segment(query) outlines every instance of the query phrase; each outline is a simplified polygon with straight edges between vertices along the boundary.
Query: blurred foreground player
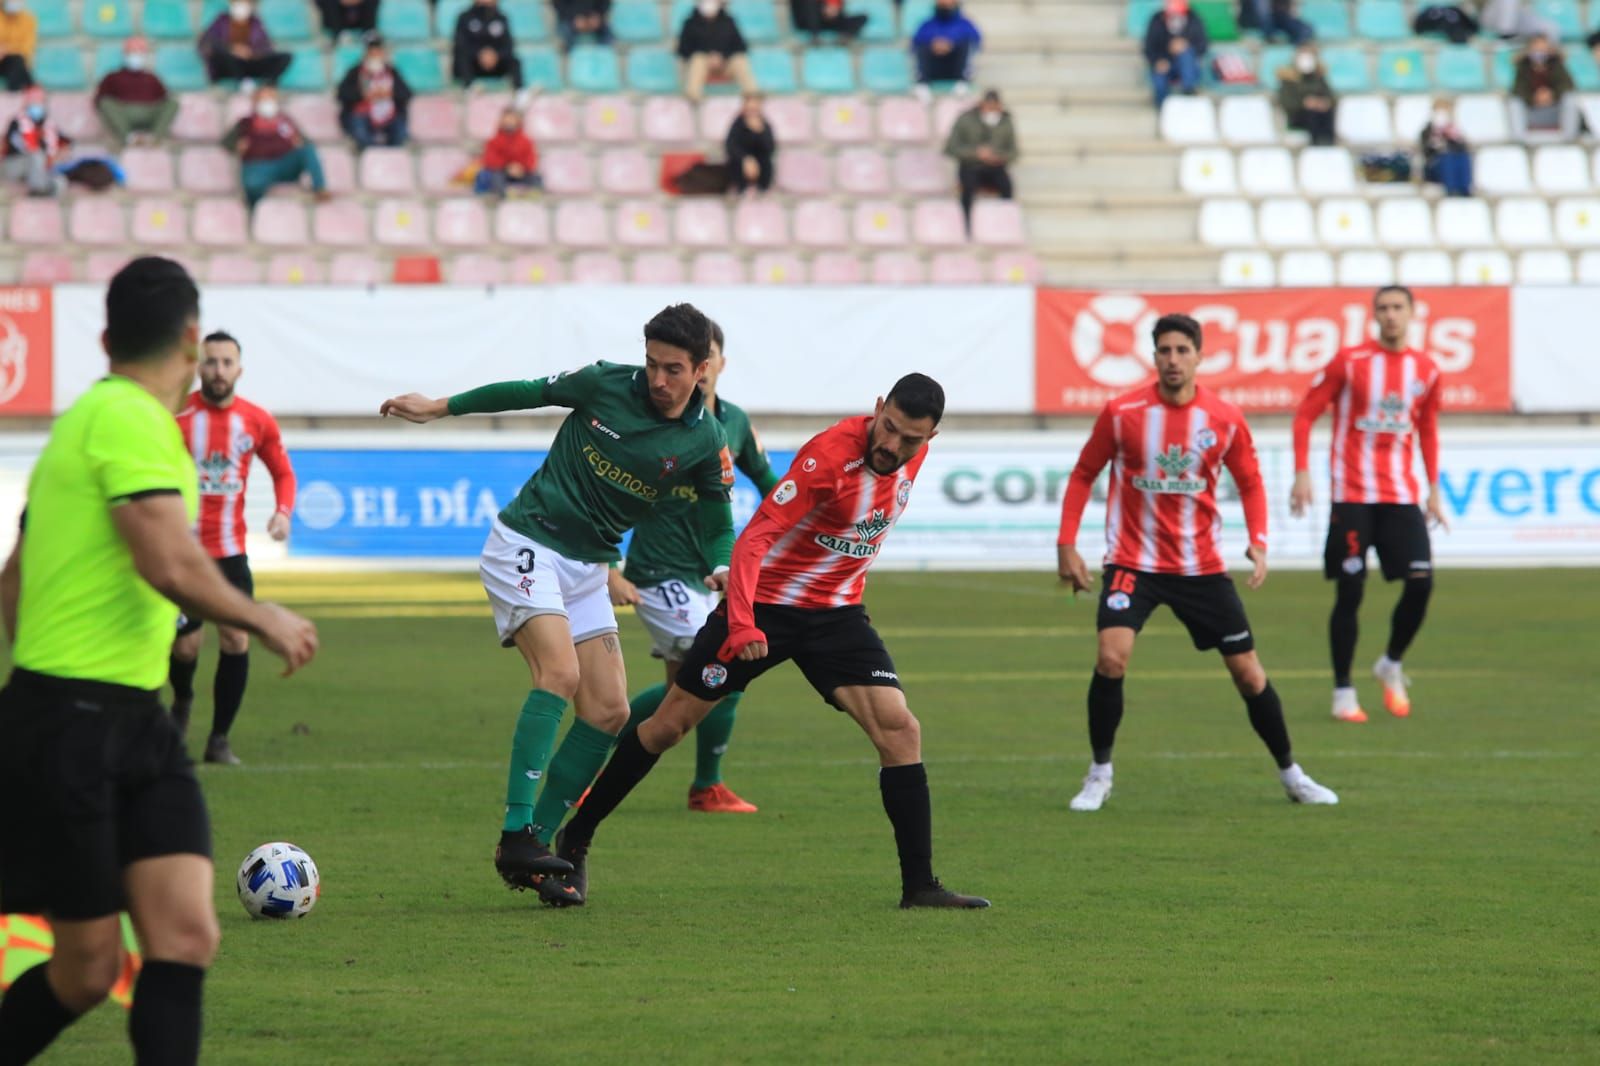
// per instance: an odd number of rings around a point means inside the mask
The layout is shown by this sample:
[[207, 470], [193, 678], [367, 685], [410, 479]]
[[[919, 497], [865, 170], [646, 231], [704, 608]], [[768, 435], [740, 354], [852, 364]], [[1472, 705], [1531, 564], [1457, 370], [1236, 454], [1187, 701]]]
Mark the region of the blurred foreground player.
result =
[[1123, 680], [1137, 635], [1157, 606], [1169, 605], [1200, 651], [1217, 649], [1247, 707], [1250, 722], [1275, 759], [1288, 797], [1296, 803], [1335, 804], [1338, 796], [1312, 780], [1294, 761], [1280, 701], [1255, 653], [1250, 624], [1220, 551], [1216, 488], [1224, 466], [1233, 476], [1243, 505], [1250, 542], [1246, 552], [1255, 569], [1246, 584], [1258, 589], [1267, 575], [1267, 508], [1253, 441], [1241, 411], [1195, 381], [1203, 344], [1199, 324], [1187, 315], [1165, 315], [1154, 326], [1156, 382], [1112, 400], [1102, 410], [1072, 474], [1064, 498], [1058, 549], [1058, 575], [1077, 592], [1092, 588], [1086, 564], [1075, 546], [1082, 515], [1100, 470], [1112, 463], [1106, 524], [1108, 549], [1097, 618], [1098, 653], [1087, 700], [1092, 765], [1070, 807], [1076, 811], [1099, 811], [1112, 789], [1112, 748], [1123, 711]]
[[902, 875], [901, 907], [987, 908], [988, 900], [950, 892], [933, 875], [930, 796], [920, 746], [920, 724], [909, 710], [894, 664], [860, 602], [866, 575], [886, 535], [905, 508], [944, 409], [944, 390], [931, 378], [914, 373], [901, 379], [869, 416], [847, 419], [810, 440], [739, 538], [733, 552], [727, 598], [702, 628], [661, 708], [636, 731], [625, 735], [591, 792], [557, 839], [557, 853], [575, 868], [564, 880], [587, 897], [587, 852], [598, 825], [648, 773], [664, 751], [678, 743], [722, 699], [790, 658], [822, 698], [857, 721], [879, 752], [881, 799], [894, 831]]
[[16, 664], [0, 700], [0, 912], [45, 913], [54, 929], [54, 956], [22, 974], [0, 1001], [0, 1064], [30, 1062], [68, 1025], [106, 998], [121, 970], [120, 910], [129, 910], [144, 958], [128, 1022], [137, 1062], [178, 1066], [196, 1062], [200, 1048], [202, 981], [218, 945], [208, 816], [192, 764], [159, 697], [178, 609], [255, 633], [293, 671], [313, 658], [318, 644], [313, 624], [271, 604], [257, 604], [229, 585], [189, 531], [197, 508], [194, 470], [172, 416], [192, 385], [198, 353], [198, 291], [182, 266], [167, 259], [140, 258], [125, 266], [109, 283], [103, 339], [111, 370], [56, 420], [31, 476], [23, 534], [0, 576], [0, 601]]

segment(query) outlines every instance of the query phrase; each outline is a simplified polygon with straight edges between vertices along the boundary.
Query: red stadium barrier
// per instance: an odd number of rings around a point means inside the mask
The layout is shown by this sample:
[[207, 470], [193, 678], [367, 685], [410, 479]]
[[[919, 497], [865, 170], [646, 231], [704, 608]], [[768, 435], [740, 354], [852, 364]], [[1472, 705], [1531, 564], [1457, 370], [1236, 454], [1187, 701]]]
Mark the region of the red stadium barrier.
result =
[[52, 411], [52, 341], [53, 325], [50, 287], [37, 286], [0, 287], [0, 415], [49, 415]]

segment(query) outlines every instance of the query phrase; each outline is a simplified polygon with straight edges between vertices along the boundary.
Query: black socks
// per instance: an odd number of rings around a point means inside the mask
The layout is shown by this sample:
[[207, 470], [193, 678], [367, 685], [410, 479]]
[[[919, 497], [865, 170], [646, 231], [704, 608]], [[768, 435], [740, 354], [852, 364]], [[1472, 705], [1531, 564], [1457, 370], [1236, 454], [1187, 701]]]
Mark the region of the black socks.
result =
[[184, 963], [161, 960], [146, 960], [137, 980], [129, 1022], [130, 1036], [138, 1066], [188, 1066], [198, 1061], [200, 1048], [202, 989], [205, 972], [202, 968]]
[[50, 986], [46, 974], [46, 964], [40, 963], [22, 974], [0, 1000], [0, 1066], [19, 1066], [30, 1061], [46, 1048], [62, 1031], [79, 1017], [61, 1003]]
[[1094, 762], [1098, 764], [1109, 764], [1117, 730], [1123, 715], [1123, 678], [1107, 678], [1096, 671], [1092, 677], [1088, 694], [1088, 719], [1090, 739]]
[[1245, 699], [1251, 725], [1275, 759], [1280, 770], [1293, 764], [1290, 741], [1280, 699], [1269, 681], [1260, 693]]
[[172, 655], [169, 660], [169, 677], [173, 690], [175, 702], [192, 701], [194, 693], [193, 684], [199, 660], [184, 660]]
[[879, 780], [883, 806], [893, 828], [900, 863], [903, 891], [909, 893], [926, 887], [933, 881], [931, 825], [931, 802], [924, 763], [880, 768]]
[[600, 822], [612, 812], [656, 764], [661, 756], [644, 750], [636, 729], [622, 735], [608, 762], [566, 827], [564, 843], [588, 844]]
[[1329, 621], [1329, 636], [1335, 688], [1351, 688], [1351, 672], [1358, 636], [1359, 610], [1363, 597], [1365, 583], [1363, 579], [1346, 577], [1336, 581], [1336, 599]]
[[249, 661], [249, 652], [234, 654], [224, 652], [219, 655], [213, 690], [214, 704], [212, 735], [227, 736], [239, 712], [248, 679]]
[[1386, 654], [1390, 660], [1400, 661], [1422, 625], [1431, 594], [1432, 576], [1420, 578], [1409, 578], [1403, 582], [1403, 589], [1392, 615], [1391, 634]]

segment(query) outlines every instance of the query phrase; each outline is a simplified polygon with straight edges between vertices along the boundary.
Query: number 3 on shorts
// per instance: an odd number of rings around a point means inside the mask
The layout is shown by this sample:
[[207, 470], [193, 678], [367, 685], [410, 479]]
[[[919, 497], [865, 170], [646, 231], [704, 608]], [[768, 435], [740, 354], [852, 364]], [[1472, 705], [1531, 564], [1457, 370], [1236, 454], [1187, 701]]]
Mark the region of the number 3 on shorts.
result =
[[1114, 592], [1120, 592], [1131, 595], [1134, 591], [1136, 582], [1136, 575], [1132, 572], [1124, 570], [1119, 570], [1113, 573], [1110, 589]]
[[534, 567], [534, 553], [532, 549], [528, 548], [522, 548], [517, 551], [518, 563], [516, 569], [517, 573], [525, 575], [531, 573]]

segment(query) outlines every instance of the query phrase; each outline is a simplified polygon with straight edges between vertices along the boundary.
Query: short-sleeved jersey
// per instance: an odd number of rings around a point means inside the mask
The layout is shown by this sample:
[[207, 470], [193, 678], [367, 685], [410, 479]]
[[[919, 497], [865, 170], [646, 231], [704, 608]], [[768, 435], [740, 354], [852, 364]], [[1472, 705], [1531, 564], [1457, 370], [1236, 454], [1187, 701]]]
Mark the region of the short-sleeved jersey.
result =
[[273, 478], [277, 511], [287, 516], [294, 510], [295, 477], [275, 419], [266, 410], [237, 396], [226, 406], [213, 405], [197, 390], [176, 418], [198, 473], [200, 510], [197, 530], [201, 544], [213, 558], [225, 558], [246, 553], [245, 499], [252, 458], [259, 457]]
[[[670, 580], [698, 583], [719, 564], [712, 559], [693, 504], [698, 495], [692, 484], [677, 488], [634, 527], [626, 559], [627, 577], [639, 586], [652, 586]], [[765, 496], [777, 481], [763, 447], [745, 411], [719, 396], [715, 403], [714, 415], [722, 424], [736, 467], [747, 475]]]
[[653, 507], [686, 486], [698, 496], [727, 500], [733, 477], [732, 461], [721, 422], [707, 416], [698, 388], [680, 417], [668, 420], [651, 403], [644, 368], [599, 362], [581, 369], [553, 376], [543, 383], [547, 403], [573, 408], [561, 426], [545, 460], [499, 516], [508, 527], [577, 561], [609, 563], [620, 559], [618, 547], [624, 533], [648, 515]]
[[1424, 464], [1430, 483], [1437, 479], [1438, 459], [1437, 419], [1440, 400], [1440, 371], [1428, 355], [1410, 348], [1393, 352], [1372, 341], [1339, 351], [1331, 363], [1317, 377], [1296, 411], [1293, 428], [1296, 473], [1308, 469], [1311, 426], [1331, 402], [1335, 409], [1331, 452], [1331, 500], [1336, 503], [1415, 504], [1421, 500], [1413, 465], [1413, 433], [1420, 442]]
[[20, 560], [21, 581], [15, 661], [18, 666], [50, 676], [104, 682], [154, 691], [164, 682], [179, 609], [138, 575], [131, 551], [113, 524], [112, 508], [150, 494], [180, 492], [191, 522], [197, 511], [196, 474], [171, 412], [141, 386], [126, 378], [109, 376], [94, 385], [57, 419], [31, 476]]
[[1227, 568], [1220, 547], [1221, 520], [1215, 493], [1224, 467], [1233, 475], [1242, 501], [1250, 542], [1265, 547], [1267, 536], [1266, 502], [1253, 440], [1242, 412], [1207, 388], [1198, 387], [1194, 399], [1182, 406], [1167, 403], [1154, 384], [1113, 399], [1103, 408], [1076, 465], [1064, 496], [1060, 544], [1074, 544], [1083, 512], [1100, 469], [1112, 464], [1107, 504], [1105, 563], [1145, 572], [1196, 576], [1223, 573]]

